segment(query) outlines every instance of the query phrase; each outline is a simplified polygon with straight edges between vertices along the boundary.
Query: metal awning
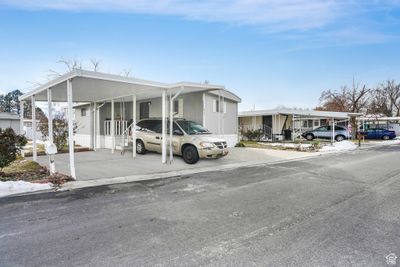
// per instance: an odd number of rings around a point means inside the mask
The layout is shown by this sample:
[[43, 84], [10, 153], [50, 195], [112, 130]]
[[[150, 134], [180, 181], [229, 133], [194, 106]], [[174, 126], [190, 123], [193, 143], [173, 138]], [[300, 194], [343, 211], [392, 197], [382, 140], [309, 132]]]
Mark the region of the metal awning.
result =
[[168, 93], [175, 94], [183, 88], [182, 94], [189, 93], [211, 91], [219, 90], [226, 91], [224, 86], [198, 83], [190, 83], [184, 82], [172, 84], [163, 83], [109, 74], [83, 70], [74, 70], [53, 80], [19, 97], [21, 101], [30, 101], [30, 97], [34, 95], [37, 101], [47, 101], [47, 89], [51, 87], [52, 93], [52, 102], [67, 102], [67, 81], [70, 80], [73, 90], [73, 102], [77, 103], [86, 102], [97, 102], [126, 97], [127, 100], [131, 100], [131, 96], [135, 94], [138, 100], [160, 97], [163, 90], [167, 90]]
[[351, 117], [357, 117], [362, 116], [362, 113], [339, 112], [311, 110], [289, 109], [276, 109], [272, 110], [266, 110], [248, 111], [240, 112], [238, 116], [241, 117], [263, 116], [274, 115], [286, 115], [313, 118], [331, 118], [333, 117], [337, 119], [347, 119]]

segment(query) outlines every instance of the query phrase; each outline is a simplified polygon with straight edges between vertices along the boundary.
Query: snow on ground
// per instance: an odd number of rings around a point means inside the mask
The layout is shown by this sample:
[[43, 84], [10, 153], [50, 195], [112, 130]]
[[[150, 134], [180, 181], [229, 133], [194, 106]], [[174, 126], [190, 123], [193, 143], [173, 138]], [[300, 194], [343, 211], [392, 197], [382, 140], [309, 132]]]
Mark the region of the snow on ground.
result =
[[357, 145], [350, 141], [343, 140], [345, 141], [338, 142], [328, 145], [322, 147], [319, 151], [323, 152], [332, 151], [340, 151], [353, 150], [357, 148]]
[[52, 188], [52, 184], [48, 183], [43, 184], [37, 183], [33, 183], [22, 181], [7, 181], [5, 182], [0, 182], [0, 197], [6, 196], [8, 195], [20, 193], [31, 192], [41, 190], [45, 190], [50, 189]]
[[311, 148], [312, 146], [312, 144], [304, 144], [286, 143], [265, 143], [259, 142], [259, 144], [269, 146], [275, 147], [292, 148], [296, 149], [297, 148], [304, 149]]

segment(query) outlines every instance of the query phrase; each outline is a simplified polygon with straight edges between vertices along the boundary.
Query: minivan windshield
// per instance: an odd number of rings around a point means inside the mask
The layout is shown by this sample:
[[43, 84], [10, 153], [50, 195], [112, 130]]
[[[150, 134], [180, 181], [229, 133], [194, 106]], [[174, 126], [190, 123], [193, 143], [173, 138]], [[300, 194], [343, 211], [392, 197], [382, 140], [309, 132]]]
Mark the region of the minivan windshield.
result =
[[202, 134], [210, 134], [210, 132], [201, 125], [197, 123], [192, 121], [180, 120], [175, 122], [189, 135]]

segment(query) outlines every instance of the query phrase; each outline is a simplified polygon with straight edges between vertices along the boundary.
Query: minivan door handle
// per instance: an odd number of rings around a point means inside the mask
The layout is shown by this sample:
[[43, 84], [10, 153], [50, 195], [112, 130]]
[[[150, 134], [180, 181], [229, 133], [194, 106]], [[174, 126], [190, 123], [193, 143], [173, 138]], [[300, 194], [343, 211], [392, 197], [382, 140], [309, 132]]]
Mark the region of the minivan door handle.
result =
[[156, 139], [161, 139], [161, 138], [157, 136]]

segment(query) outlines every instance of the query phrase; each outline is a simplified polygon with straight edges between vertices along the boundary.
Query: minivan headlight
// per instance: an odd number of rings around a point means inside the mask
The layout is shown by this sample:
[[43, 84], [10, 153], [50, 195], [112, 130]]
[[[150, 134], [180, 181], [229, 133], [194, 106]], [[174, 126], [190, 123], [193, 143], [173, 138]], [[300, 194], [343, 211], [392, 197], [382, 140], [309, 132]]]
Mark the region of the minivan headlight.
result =
[[200, 142], [200, 146], [204, 148], [212, 148], [216, 146], [212, 143], [210, 142]]

